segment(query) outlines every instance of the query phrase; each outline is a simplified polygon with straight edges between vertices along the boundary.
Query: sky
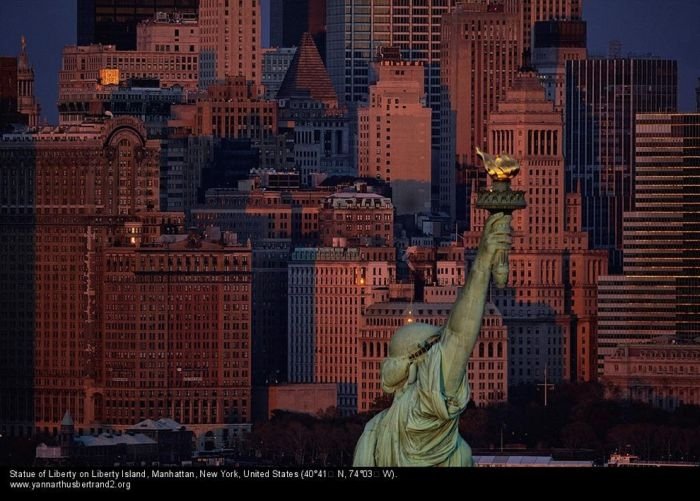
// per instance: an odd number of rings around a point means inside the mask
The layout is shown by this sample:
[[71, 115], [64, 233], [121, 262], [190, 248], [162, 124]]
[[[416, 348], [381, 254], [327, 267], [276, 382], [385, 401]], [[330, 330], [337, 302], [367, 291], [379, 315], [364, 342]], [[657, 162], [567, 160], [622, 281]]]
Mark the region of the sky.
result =
[[[622, 44], [622, 55], [648, 55], [677, 59], [679, 63], [679, 111], [695, 111], [695, 90], [700, 74], [700, 0], [584, 0], [584, 18], [588, 23], [588, 43], [590, 54], [607, 56], [610, 40], [619, 40]], [[37, 96], [42, 107], [42, 114], [52, 123], [57, 122], [57, 83], [62, 46], [76, 43], [76, 0], [0, 0], [0, 56], [14, 56], [19, 52], [20, 38], [23, 33], [27, 38], [29, 56], [35, 70]], [[263, 41], [269, 40], [266, 31], [269, 23], [263, 22]], [[265, 14], [269, 0], [263, 0], [263, 19], [268, 19]]]

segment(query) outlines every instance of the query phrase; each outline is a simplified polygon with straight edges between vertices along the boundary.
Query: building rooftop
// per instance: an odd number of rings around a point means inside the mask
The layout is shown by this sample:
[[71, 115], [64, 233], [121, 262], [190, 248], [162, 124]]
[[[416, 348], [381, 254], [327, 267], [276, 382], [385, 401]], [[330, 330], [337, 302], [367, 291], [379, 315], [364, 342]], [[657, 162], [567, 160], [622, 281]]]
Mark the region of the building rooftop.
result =
[[351, 209], [374, 208], [380, 208], [391, 209], [393, 206], [390, 198], [381, 195], [376, 193], [366, 192], [339, 192], [328, 196], [325, 206], [337, 209]]
[[156, 14], [151, 18], [146, 19], [140, 22], [140, 24], [183, 24], [194, 25], [198, 24], [198, 19], [196, 14], [192, 12], [156, 12]]
[[303, 96], [307, 96], [319, 101], [331, 101], [337, 103], [337, 97], [336, 93], [311, 34], [307, 32], [302, 35], [301, 43], [294, 56], [276, 97], [280, 99]]
[[121, 434], [103, 433], [99, 435], [88, 435], [76, 437], [75, 441], [84, 446], [87, 447], [113, 446], [122, 444], [129, 445], [154, 445], [158, 443], [156, 441], [143, 434]]
[[133, 426], [130, 430], [147, 430], [151, 431], [172, 430], [179, 430], [184, 426], [174, 420], [167, 418], [163, 418], [156, 421], [149, 419], [140, 422]]

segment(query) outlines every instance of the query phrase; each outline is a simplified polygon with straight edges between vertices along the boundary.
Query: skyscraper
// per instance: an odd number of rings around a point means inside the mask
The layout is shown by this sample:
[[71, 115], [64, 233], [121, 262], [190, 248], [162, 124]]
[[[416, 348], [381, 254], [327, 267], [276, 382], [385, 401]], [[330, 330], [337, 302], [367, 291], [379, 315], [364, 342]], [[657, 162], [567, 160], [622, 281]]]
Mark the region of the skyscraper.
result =
[[[521, 73], [496, 108], [488, 117], [488, 151], [511, 152], [521, 163], [521, 174], [513, 180], [513, 189], [525, 190], [528, 207], [513, 214], [513, 247], [510, 253], [510, 277], [507, 289], [493, 289], [491, 300], [502, 314], [509, 333], [509, 384], [514, 385], [544, 380], [545, 369], [549, 379], [555, 381], [570, 380], [588, 381], [596, 377], [592, 368], [596, 335], [595, 298], [597, 275], [607, 273], [606, 252], [589, 250], [588, 235], [580, 228], [580, 194], [566, 194], [562, 137], [563, 127], [561, 115], [547, 99], [536, 72]], [[487, 212], [476, 208], [476, 192], [471, 199], [472, 231], [465, 234], [465, 244], [470, 250], [477, 247]]]
[[398, 47], [404, 60], [422, 62], [425, 73], [426, 102], [433, 109], [432, 124], [432, 144], [437, 147], [440, 135], [440, 27], [442, 16], [450, 11], [457, 0], [408, 0], [400, 3], [387, 0], [327, 0], [327, 64], [331, 79], [342, 102], [351, 103], [367, 100], [368, 93], [370, 64], [375, 58], [380, 47]]
[[289, 316], [288, 327], [289, 381], [295, 383], [336, 383], [338, 390], [338, 409], [347, 415], [357, 411], [358, 345], [362, 313], [371, 303], [388, 300], [388, 287], [394, 280], [396, 269], [394, 248], [385, 247], [379, 248], [366, 247], [358, 248], [333, 247], [329, 248], [298, 248], [293, 252], [289, 267]]
[[356, 121], [347, 113], [347, 109], [338, 103], [338, 98], [319, 53], [310, 34], [305, 33], [290, 65], [278, 92], [280, 130], [285, 132], [289, 138], [293, 138], [294, 160], [297, 168], [301, 174], [302, 185], [310, 186], [314, 185], [314, 174], [357, 176], [357, 170], [354, 161], [356, 151], [351, 146], [356, 129]]
[[377, 76], [377, 82], [369, 87], [369, 104], [358, 109], [358, 156], [359, 176], [384, 180], [392, 186], [392, 199], [398, 215], [414, 215], [421, 212], [431, 212], [431, 148], [430, 137], [431, 109], [424, 104], [424, 70], [421, 63], [389, 60], [379, 60], [372, 67]]
[[177, 13], [172, 14], [159, 12], [153, 17], [140, 22], [137, 26], [136, 50], [141, 51], [187, 53], [199, 55], [200, 36], [198, 20], [194, 13], [187, 16]]
[[280, 47], [278, 48], [264, 48], [262, 52], [263, 62], [263, 66], [262, 83], [265, 88], [265, 99], [271, 99], [275, 98], [295, 54], [298, 48], [294, 47]]
[[253, 241], [252, 294], [252, 313], [251, 357], [252, 381], [254, 386], [270, 385], [287, 381], [288, 369], [287, 323], [288, 265], [291, 257], [292, 247], [292, 239], [258, 239]]
[[533, 44], [533, 31], [536, 23], [540, 21], [567, 20], [580, 20], [582, 15], [582, 6], [583, 0], [515, 0], [519, 4], [522, 25], [523, 48], [526, 58]]
[[130, 426], [139, 420], [169, 416], [191, 426], [198, 434], [223, 429], [235, 433], [248, 429], [251, 416], [251, 248], [235, 244], [227, 235], [207, 240], [197, 233], [183, 234], [184, 213], [159, 213], [159, 142], [147, 139], [144, 124], [131, 117], [117, 117], [104, 122], [4, 136], [0, 144], [0, 223], [3, 233], [14, 237], [11, 243], [3, 240], [1, 264], [12, 283], [0, 296], [2, 336], [0, 427], [9, 434], [55, 433], [65, 411], [75, 417], [77, 430]]
[[515, 4], [472, 0], [458, 6], [452, 13], [443, 17], [441, 38], [442, 50], [440, 61], [441, 80], [442, 84], [440, 164], [439, 171], [439, 208], [454, 219], [467, 221], [469, 217], [466, 206], [473, 183], [483, 185], [485, 176], [477, 165], [475, 147], [486, 148], [486, 131], [488, 114], [496, 109], [496, 105], [510, 86], [520, 67], [522, 49], [519, 12]]
[[199, 0], [199, 21], [201, 38], [200, 47], [200, 85], [206, 86], [229, 77], [244, 76], [246, 80], [251, 81], [259, 88], [262, 80], [262, 58], [261, 47], [262, 25], [259, 0]]
[[583, 207], [583, 229], [589, 233], [594, 248], [608, 249], [611, 253], [611, 272], [621, 271], [622, 228], [623, 212], [633, 209], [635, 169], [635, 117], [637, 113], [657, 112], [662, 113], [675, 112], [677, 104], [677, 61], [657, 59], [587, 59], [566, 61], [566, 127], [564, 140], [566, 164], [566, 187], [568, 192], [581, 191]]
[[62, 53], [62, 65], [59, 74], [59, 103], [67, 106], [59, 111], [70, 120], [80, 124], [80, 118], [70, 117], [71, 111], [76, 114], [85, 113], [89, 94], [94, 94], [104, 86], [125, 83], [130, 79], [156, 79], [161, 87], [170, 87], [177, 84], [189, 90], [196, 90], [198, 74], [198, 53], [178, 53], [174, 52], [164, 53], [153, 51], [118, 51], [112, 46], [93, 45], [89, 46], [64, 46]]
[[6, 244], [1, 257], [3, 270], [11, 270], [12, 288], [4, 292], [3, 308], [9, 306], [10, 312], [2, 312], [5, 349], [0, 350], [7, 357], [2, 366], [7, 372], [0, 380], [2, 394], [8, 396], [2, 424], [18, 425], [14, 433], [48, 432], [57, 426], [67, 409], [81, 425], [89, 423], [95, 403], [92, 391], [99, 385], [100, 369], [98, 358], [103, 350], [98, 303], [102, 284], [99, 279], [98, 250], [126, 238], [124, 226], [139, 213], [158, 211], [159, 149], [157, 141], [147, 140], [144, 126], [132, 117], [121, 117], [102, 125], [93, 124], [62, 130], [51, 129], [5, 137], [0, 144], [0, 204], [3, 208], [3, 234], [15, 235], [16, 239]]
[[17, 98], [18, 94], [17, 75], [17, 57], [0, 57], [0, 132], [3, 132], [6, 127], [15, 122], [19, 121], [19, 116], [17, 112]]
[[299, 46], [303, 33], [307, 32], [312, 35], [322, 57], [325, 62], [326, 52], [326, 0], [270, 0], [270, 47], [292, 47]]
[[343, 192], [332, 194], [322, 202], [322, 206], [319, 212], [319, 229], [321, 245], [325, 247], [337, 246], [339, 242], [352, 246], [385, 246], [392, 247], [394, 243], [394, 207], [390, 199], [375, 193], [359, 192]]
[[132, 425], [141, 420], [168, 417], [186, 425], [198, 435], [224, 428], [232, 431], [229, 435], [246, 430], [251, 418], [251, 328], [252, 302], [251, 279], [252, 255], [249, 247], [227, 242], [225, 238], [212, 242], [197, 234], [166, 236], [148, 245], [139, 245], [140, 225], [133, 224], [126, 243], [105, 249], [101, 254], [99, 286], [102, 290], [99, 313], [102, 344], [96, 348], [102, 356], [97, 373], [97, 387], [86, 392], [90, 405], [84, 419], [89, 423], [95, 422], [121, 426]]
[[546, 90], [547, 98], [555, 104], [555, 109], [563, 113], [566, 82], [565, 73], [566, 61], [585, 59], [587, 55], [586, 44], [587, 25], [584, 21], [544, 21], [535, 23], [530, 62], [540, 75], [540, 79]]
[[137, 25], [140, 21], [151, 18], [158, 12], [196, 14], [200, 0], [78, 0], [77, 7], [77, 45], [101, 44], [106, 45], [116, 45], [119, 50], [136, 50]]
[[636, 121], [635, 209], [624, 215], [624, 275], [601, 277], [599, 284], [598, 309], [599, 313], [598, 370], [602, 372], [605, 357], [612, 355], [618, 345], [643, 342], [656, 338], [693, 340], [700, 336], [700, 257], [700, 241], [697, 236], [700, 229], [700, 216], [697, 212], [700, 167], [700, 114], [638, 114]]
[[[11, 147], [4, 141], [0, 141], [0, 234], [4, 235], [0, 243], [0, 270], [3, 286], [0, 290], [0, 391], [0, 433], [6, 436], [30, 436], [34, 430], [34, 366], [36, 358], [36, 346], [34, 342], [37, 293], [34, 277], [37, 258], [37, 246], [34, 232], [37, 224], [37, 216], [33, 208], [37, 194], [34, 180], [35, 172], [34, 166], [41, 155], [33, 145], [16, 141]], [[16, 58], [0, 58], [1, 100], [0, 120], [4, 114], [8, 124], [16, 122], [17, 70]], [[8, 102], [5, 109], [5, 98]]]

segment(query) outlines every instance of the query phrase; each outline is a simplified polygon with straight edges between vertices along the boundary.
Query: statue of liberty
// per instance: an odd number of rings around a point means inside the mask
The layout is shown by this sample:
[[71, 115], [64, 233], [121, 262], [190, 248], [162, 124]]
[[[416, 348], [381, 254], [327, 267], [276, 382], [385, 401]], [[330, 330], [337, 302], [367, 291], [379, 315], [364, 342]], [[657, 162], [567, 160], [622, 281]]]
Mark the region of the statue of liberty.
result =
[[491, 271], [499, 268], [507, 272], [507, 254], [511, 245], [510, 226], [511, 216], [500, 212], [490, 216], [486, 223], [480, 245], [467, 282], [454, 305], [445, 326], [439, 327], [418, 323], [409, 324], [397, 330], [390, 342], [388, 354], [381, 367], [381, 380], [384, 391], [394, 394], [393, 404], [368, 422], [356, 447], [353, 465], [358, 467], [449, 466], [473, 466], [471, 449], [459, 434], [458, 427], [459, 417], [469, 401], [469, 389], [466, 371], [468, 361], [480, 331]]

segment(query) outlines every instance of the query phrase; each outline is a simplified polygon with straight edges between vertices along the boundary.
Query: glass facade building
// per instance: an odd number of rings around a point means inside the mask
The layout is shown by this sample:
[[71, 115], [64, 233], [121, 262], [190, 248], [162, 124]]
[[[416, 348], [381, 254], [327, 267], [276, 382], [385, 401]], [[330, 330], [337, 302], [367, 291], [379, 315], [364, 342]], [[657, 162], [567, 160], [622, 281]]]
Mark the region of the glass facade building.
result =
[[700, 114], [639, 114], [636, 121], [636, 149], [635, 210], [624, 215], [624, 275], [600, 277], [598, 308], [599, 315], [598, 370], [602, 373], [604, 357], [612, 355], [618, 345], [643, 342], [662, 337], [692, 341], [700, 336], [700, 238], [700, 214], [697, 209], [700, 202]]
[[369, 86], [371, 82], [370, 63], [376, 58], [378, 47], [392, 46], [400, 48], [403, 60], [422, 62], [425, 69], [426, 102], [433, 109], [432, 124], [433, 145], [437, 146], [440, 135], [440, 42], [441, 18], [455, 6], [455, 0], [327, 0], [327, 52], [326, 65], [341, 102], [352, 103], [367, 100]]
[[660, 59], [587, 59], [566, 61], [565, 151], [567, 192], [581, 192], [583, 207], [583, 230], [589, 232], [593, 247], [611, 250], [611, 272], [621, 272], [623, 213], [633, 208], [635, 169], [635, 117], [637, 113], [671, 113], [677, 111], [677, 61]]

